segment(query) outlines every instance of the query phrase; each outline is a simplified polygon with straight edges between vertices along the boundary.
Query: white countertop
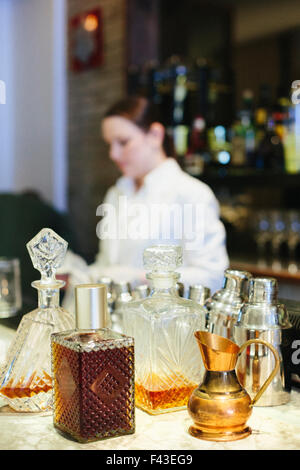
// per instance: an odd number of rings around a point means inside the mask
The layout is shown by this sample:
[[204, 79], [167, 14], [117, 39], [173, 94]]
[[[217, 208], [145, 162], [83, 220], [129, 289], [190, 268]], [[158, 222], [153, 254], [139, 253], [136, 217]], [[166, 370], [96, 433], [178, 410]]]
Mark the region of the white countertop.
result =
[[57, 432], [53, 426], [51, 413], [47, 415], [21, 414], [12, 412], [6, 413], [6, 407], [0, 409], [0, 450], [141, 450], [290, 450], [300, 450], [300, 392], [292, 391], [290, 403], [276, 407], [255, 407], [248, 423], [252, 429], [252, 434], [245, 439], [233, 442], [221, 443], [210, 442], [196, 439], [188, 434], [188, 428], [191, 423], [187, 410], [155, 416], [151, 416], [137, 409], [136, 414], [136, 432], [132, 435], [120, 437], [84, 444], [77, 443], [66, 438]]
[[[187, 411], [168, 413], [157, 416], [152, 416], [140, 410], [136, 409], [136, 434], [84, 444], [77, 443], [64, 437], [53, 428], [51, 412], [45, 415], [16, 413], [12, 411], [0, 401], [0, 450], [7, 450], [128, 450], [259, 450], [300, 450], [300, 391], [292, 390], [290, 403], [281, 406], [271, 407], [254, 407], [248, 424], [252, 429], [252, 434], [246, 438], [235, 442], [218, 443], [195, 439], [189, 435], [188, 429], [192, 422]], [[0, 364], [3, 359], [3, 353], [13, 335], [12, 331], [0, 324]]]

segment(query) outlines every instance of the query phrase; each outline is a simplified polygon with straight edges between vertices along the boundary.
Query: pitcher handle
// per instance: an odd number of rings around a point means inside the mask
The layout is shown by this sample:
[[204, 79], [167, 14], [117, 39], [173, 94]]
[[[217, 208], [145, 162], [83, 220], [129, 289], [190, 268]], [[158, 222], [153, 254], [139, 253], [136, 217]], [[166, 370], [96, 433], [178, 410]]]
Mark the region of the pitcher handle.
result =
[[268, 342], [261, 339], [251, 339], [247, 341], [240, 347], [240, 350], [238, 356], [251, 344], [262, 344], [269, 348], [272, 352], [274, 356], [275, 361], [275, 365], [273, 370], [269, 376], [259, 390], [255, 396], [252, 400], [250, 406], [252, 407], [258, 401], [261, 396], [265, 391], [276, 375], [279, 369], [280, 365], [280, 360], [279, 355], [276, 349], [269, 343]]

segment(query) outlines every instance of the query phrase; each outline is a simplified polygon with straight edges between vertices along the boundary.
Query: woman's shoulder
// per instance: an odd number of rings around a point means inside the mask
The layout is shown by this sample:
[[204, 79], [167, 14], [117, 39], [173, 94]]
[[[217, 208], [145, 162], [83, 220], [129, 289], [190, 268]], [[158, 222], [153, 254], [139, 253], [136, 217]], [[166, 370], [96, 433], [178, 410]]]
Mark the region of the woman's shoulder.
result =
[[113, 199], [119, 197], [119, 196], [123, 191], [125, 188], [126, 190], [129, 185], [128, 178], [123, 177], [119, 177], [114, 184], [107, 189], [105, 195], [105, 200], [109, 199]]
[[200, 198], [203, 200], [212, 201], [216, 200], [213, 190], [205, 183], [199, 179], [195, 177], [190, 175], [182, 170], [180, 173], [180, 184], [178, 184], [178, 193], [185, 196], [189, 199]]
[[102, 204], [113, 203], [118, 197], [118, 190], [116, 186], [117, 185], [111, 185], [106, 191], [103, 199]]

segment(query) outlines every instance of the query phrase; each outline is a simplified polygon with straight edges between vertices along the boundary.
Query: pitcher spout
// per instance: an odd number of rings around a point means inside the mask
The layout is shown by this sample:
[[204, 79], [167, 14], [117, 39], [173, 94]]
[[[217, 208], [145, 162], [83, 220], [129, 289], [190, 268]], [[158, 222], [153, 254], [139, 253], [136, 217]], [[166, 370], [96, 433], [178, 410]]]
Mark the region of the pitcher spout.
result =
[[215, 371], [229, 371], [235, 369], [240, 349], [238, 345], [226, 338], [215, 334], [204, 331], [196, 331], [194, 335], [201, 353], [202, 359], [206, 370]]

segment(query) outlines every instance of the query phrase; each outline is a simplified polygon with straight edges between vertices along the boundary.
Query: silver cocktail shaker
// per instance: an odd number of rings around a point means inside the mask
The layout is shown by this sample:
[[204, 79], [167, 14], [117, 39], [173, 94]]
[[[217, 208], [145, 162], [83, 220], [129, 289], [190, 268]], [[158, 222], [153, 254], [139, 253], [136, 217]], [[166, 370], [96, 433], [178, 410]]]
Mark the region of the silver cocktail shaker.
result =
[[138, 300], [143, 299], [149, 296], [150, 292], [150, 288], [147, 284], [143, 284], [137, 286], [132, 293], [132, 296], [134, 300]]
[[229, 269], [225, 271], [224, 278], [223, 288], [215, 293], [212, 297], [207, 300], [204, 305], [207, 311], [207, 320], [206, 327], [209, 332], [225, 337], [233, 341], [233, 327], [237, 319], [238, 314], [246, 298], [246, 286], [248, 281], [252, 275], [248, 272]]
[[108, 277], [101, 277], [97, 279], [97, 283], [101, 284], [105, 284], [107, 288], [107, 296], [108, 310], [110, 315], [112, 315], [114, 307], [114, 302], [113, 283], [112, 279]]
[[210, 297], [211, 293], [210, 289], [200, 284], [196, 284], [189, 286], [188, 300], [189, 299], [193, 300], [201, 305], [204, 305], [208, 298]]
[[176, 290], [178, 294], [180, 297], [184, 297], [185, 291], [185, 287], [183, 283], [179, 282], [177, 282], [176, 285]]
[[112, 329], [118, 332], [123, 333], [123, 308], [124, 304], [133, 300], [132, 292], [132, 288], [130, 283], [126, 281], [119, 281], [118, 283], [114, 282], [113, 287], [114, 299], [114, 305], [113, 312], [111, 316], [112, 320]]
[[[285, 330], [292, 327], [285, 306], [278, 303], [277, 294], [278, 289], [277, 280], [273, 278], [254, 278], [249, 281], [249, 299], [243, 306], [240, 311], [234, 330], [234, 341], [239, 345], [250, 339], [262, 339], [270, 343], [277, 349], [280, 359], [280, 370], [271, 383], [264, 394], [255, 406], [265, 406], [280, 405], [288, 402], [290, 397], [291, 382], [284, 369], [283, 354], [283, 339]], [[274, 359], [268, 348], [262, 345], [258, 344], [256, 345], [250, 345], [240, 357], [237, 366], [237, 375], [241, 384], [247, 391], [252, 398], [267, 378], [274, 366]]]

